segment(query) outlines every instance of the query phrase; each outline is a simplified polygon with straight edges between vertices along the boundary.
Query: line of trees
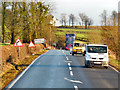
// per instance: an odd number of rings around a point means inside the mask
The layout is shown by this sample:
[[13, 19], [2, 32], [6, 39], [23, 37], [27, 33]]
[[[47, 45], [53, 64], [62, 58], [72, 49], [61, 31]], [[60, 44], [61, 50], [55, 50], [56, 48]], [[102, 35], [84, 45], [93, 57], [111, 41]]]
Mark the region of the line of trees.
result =
[[27, 43], [34, 40], [34, 39], [39, 38], [46, 38], [48, 42], [49, 41], [52, 34], [52, 39], [53, 41], [55, 36], [54, 34], [53, 36], [54, 32], [50, 30], [52, 30], [52, 24], [50, 23], [53, 19], [53, 17], [51, 13], [52, 10], [50, 5], [46, 4], [47, 3], [40, 1], [42, 2], [2, 2], [2, 43], [6, 42], [10, 42], [12, 44], [14, 43], [16, 38], [18, 37], [24, 42], [22, 43]]
[[76, 25], [77, 27], [79, 23], [80, 27], [82, 25], [83, 26], [84, 24], [85, 28], [86, 30], [87, 28], [87, 27], [93, 24], [93, 20], [86, 15], [85, 13], [80, 13], [79, 15], [79, 19], [77, 16], [76, 18], [74, 14], [70, 14], [68, 17], [68, 18], [67, 20], [67, 15], [64, 13], [62, 13], [61, 16], [61, 21], [60, 19], [62, 26], [66, 26], [68, 23], [68, 26], [72, 26], [72, 27]]
[[102, 42], [107, 44], [110, 50], [112, 50], [116, 56], [116, 59], [119, 60], [119, 56], [118, 58], [119, 54], [119, 48], [120, 48], [118, 43], [120, 40], [118, 38], [118, 13], [116, 11], [112, 11], [111, 15], [108, 15], [106, 10], [104, 10], [102, 14], [100, 16], [102, 20], [101, 19], [102, 25], [102, 30], [101, 34], [103, 38], [102, 37]]

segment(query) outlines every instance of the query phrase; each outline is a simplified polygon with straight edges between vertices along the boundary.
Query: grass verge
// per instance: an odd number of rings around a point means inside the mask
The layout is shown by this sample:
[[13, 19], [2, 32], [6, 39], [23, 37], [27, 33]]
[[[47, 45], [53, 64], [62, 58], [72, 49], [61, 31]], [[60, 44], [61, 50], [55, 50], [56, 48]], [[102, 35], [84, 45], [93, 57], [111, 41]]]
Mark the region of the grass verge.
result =
[[116, 60], [111, 57], [109, 57], [109, 64], [114, 67], [119, 71], [120, 71], [120, 61]]
[[0, 42], [0, 46], [9, 46], [13, 44], [1, 43]]
[[[4, 73], [4, 75], [2, 75], [2, 89], [3, 89], [13, 80], [17, 77], [18, 74], [20, 74], [28, 65], [31, 64], [32, 61], [39, 56], [42, 54], [48, 51], [48, 50], [46, 50], [35, 55], [32, 55], [26, 58], [19, 63], [19, 65], [24, 65], [24, 66], [20, 66], [18, 67], [18, 70], [16, 70], [14, 66], [12, 66], [12, 68], [10, 69], [6, 73]], [[25, 66], [25, 65], [27, 65]]]

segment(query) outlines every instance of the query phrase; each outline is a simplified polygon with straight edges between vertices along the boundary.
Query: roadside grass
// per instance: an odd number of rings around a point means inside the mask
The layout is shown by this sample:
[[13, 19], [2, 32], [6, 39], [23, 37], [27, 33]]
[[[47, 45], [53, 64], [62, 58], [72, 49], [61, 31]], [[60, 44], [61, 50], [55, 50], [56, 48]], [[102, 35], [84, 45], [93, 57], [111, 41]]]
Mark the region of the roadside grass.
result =
[[112, 58], [113, 57], [109, 57], [109, 64], [114, 67], [118, 70], [120, 71], [120, 61], [117, 60]]
[[[18, 70], [15, 69], [15, 67], [13, 65], [12, 68], [11, 68], [5, 72], [2, 76], [2, 89], [4, 89], [13, 80], [17, 77], [17, 75], [19, 75], [28, 65], [30, 65], [33, 60], [39, 56], [44, 53], [47, 52], [48, 50], [46, 50], [35, 55], [32, 55], [30, 56], [21, 61], [18, 65], [24, 65], [24, 66], [18, 66]], [[26, 66], [25, 66], [26, 65]]]
[[8, 46], [13, 44], [1, 43], [0, 42], [0, 46]]

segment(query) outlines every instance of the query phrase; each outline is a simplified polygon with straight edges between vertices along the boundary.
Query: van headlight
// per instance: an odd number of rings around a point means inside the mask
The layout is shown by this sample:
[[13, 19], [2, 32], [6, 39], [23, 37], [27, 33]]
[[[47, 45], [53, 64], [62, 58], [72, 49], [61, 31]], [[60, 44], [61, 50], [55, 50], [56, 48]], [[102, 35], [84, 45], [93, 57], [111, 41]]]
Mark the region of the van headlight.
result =
[[86, 55], [88, 56], [86, 57], [91, 59], [92, 57], [90, 55]]
[[108, 57], [109, 56], [104, 56], [104, 59], [107, 59]]

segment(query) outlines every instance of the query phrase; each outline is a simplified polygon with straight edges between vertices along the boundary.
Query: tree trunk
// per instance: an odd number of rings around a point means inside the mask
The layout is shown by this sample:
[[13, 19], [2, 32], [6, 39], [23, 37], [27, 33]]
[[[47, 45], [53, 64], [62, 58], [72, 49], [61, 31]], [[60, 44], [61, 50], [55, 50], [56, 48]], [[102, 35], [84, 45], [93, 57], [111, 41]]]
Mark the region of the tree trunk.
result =
[[11, 44], [14, 44], [14, 39], [15, 41], [14, 36], [14, 29], [11, 34], [12, 38], [11, 39]]
[[85, 29], [87, 29], [87, 22], [85, 22]]
[[5, 25], [5, 15], [6, 3], [4, 2], [2, 2], [2, 43], [4, 43], [5, 39], [5, 27], [4, 29]]

